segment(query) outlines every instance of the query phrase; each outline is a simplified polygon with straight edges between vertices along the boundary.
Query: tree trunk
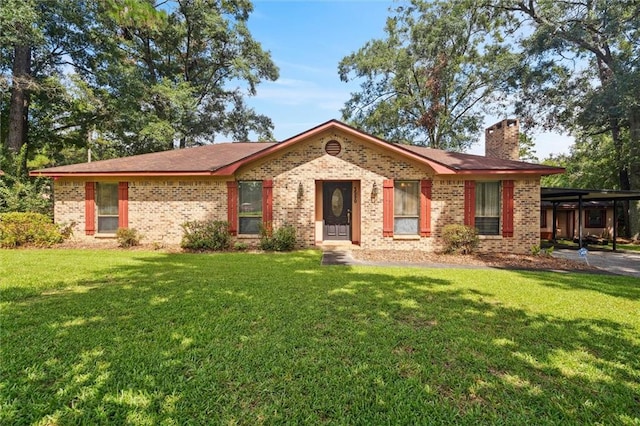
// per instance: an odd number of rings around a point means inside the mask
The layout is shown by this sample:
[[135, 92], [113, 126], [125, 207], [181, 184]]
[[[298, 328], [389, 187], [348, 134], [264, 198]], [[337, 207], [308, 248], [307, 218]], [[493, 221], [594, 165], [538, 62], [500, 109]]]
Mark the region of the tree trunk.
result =
[[[615, 163], [618, 170], [619, 181], [620, 189], [625, 190], [630, 190], [629, 171], [627, 165], [622, 159], [623, 143], [618, 118], [610, 118], [610, 123], [612, 139], [615, 149]], [[630, 213], [629, 202], [625, 200], [624, 204], [623, 213], [621, 219], [622, 231], [619, 236], [630, 237]]]
[[6, 141], [7, 148], [15, 154], [19, 153], [22, 146], [26, 143], [27, 139], [28, 114], [29, 100], [28, 86], [30, 82], [31, 54], [31, 48], [28, 46], [16, 46], [14, 50], [14, 56], [11, 95], [9, 113], [9, 122], [7, 142]]
[[[629, 154], [630, 162], [629, 171], [630, 189], [636, 190], [640, 190], [640, 107], [631, 107], [629, 113], [629, 128], [630, 132], [629, 137]], [[640, 232], [640, 201], [631, 201], [629, 208], [629, 222], [630, 236], [637, 236]]]

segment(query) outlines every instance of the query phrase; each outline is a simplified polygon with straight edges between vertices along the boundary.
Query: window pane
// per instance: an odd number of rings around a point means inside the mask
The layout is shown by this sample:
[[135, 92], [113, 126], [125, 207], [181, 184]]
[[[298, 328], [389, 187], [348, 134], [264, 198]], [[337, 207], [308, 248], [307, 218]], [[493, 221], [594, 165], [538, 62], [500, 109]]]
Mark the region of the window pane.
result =
[[118, 228], [118, 216], [103, 216], [105, 217], [98, 216], [98, 233], [115, 233]]
[[238, 183], [239, 201], [239, 234], [259, 234], [262, 221], [262, 181], [244, 181]]
[[239, 217], [239, 234], [260, 234], [260, 226], [262, 222], [262, 217]]
[[500, 182], [476, 182], [476, 217], [499, 217], [500, 213]]
[[600, 209], [595, 209], [591, 210], [586, 210], [586, 215], [587, 219], [586, 227], [596, 228], [599, 227], [604, 227], [605, 222], [604, 217], [605, 210]]
[[118, 183], [97, 183], [97, 203], [98, 215], [118, 215]]
[[239, 187], [239, 216], [262, 216], [262, 181], [246, 181], [244, 182], [239, 182], [238, 189]]
[[403, 235], [414, 235], [418, 234], [418, 218], [413, 218], [401, 217], [394, 219], [394, 234]]
[[419, 185], [418, 181], [395, 181], [394, 198], [394, 216], [419, 216]]
[[475, 226], [478, 230], [478, 233], [482, 235], [499, 235], [499, 218], [487, 217], [475, 217]]
[[476, 200], [475, 225], [480, 235], [499, 235], [500, 221], [500, 182], [476, 182]]

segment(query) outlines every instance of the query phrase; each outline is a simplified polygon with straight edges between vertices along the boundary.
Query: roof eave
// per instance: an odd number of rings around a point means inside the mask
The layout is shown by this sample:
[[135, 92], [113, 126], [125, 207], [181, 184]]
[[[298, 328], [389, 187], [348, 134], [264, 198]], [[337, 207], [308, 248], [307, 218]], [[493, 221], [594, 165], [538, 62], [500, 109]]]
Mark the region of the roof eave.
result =
[[555, 169], [466, 169], [462, 170], [458, 170], [457, 174], [465, 175], [480, 174], [497, 174], [501, 175], [508, 174], [515, 174], [538, 175], [546, 175], [559, 174], [564, 173], [564, 169], [559, 170]]
[[53, 178], [70, 177], [129, 177], [133, 176], [150, 177], [162, 177], [173, 176], [177, 177], [184, 176], [210, 176], [214, 175], [215, 171], [173, 171], [169, 172], [165, 171], [128, 171], [106, 172], [67, 172], [45, 171], [37, 170], [29, 173], [30, 176], [35, 177], [49, 177]]

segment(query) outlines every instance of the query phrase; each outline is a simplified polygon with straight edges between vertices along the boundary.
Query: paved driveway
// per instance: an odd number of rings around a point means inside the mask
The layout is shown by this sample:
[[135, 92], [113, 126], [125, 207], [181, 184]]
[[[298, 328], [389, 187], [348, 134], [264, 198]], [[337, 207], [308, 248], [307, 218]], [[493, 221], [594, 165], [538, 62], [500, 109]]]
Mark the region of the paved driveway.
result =
[[[619, 252], [589, 251], [586, 257], [589, 264], [603, 270], [617, 274], [631, 276], [640, 278], [640, 253]], [[577, 250], [558, 249], [553, 251], [553, 256], [585, 262], [585, 259], [580, 257]]]

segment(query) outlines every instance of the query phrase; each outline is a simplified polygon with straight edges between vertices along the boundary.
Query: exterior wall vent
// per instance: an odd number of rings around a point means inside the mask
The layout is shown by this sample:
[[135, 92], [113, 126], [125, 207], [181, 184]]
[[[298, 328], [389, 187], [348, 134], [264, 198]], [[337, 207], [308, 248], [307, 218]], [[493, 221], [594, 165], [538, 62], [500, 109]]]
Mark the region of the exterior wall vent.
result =
[[342, 148], [340, 143], [336, 140], [331, 140], [325, 144], [325, 152], [330, 155], [334, 156], [338, 155], [341, 151]]

